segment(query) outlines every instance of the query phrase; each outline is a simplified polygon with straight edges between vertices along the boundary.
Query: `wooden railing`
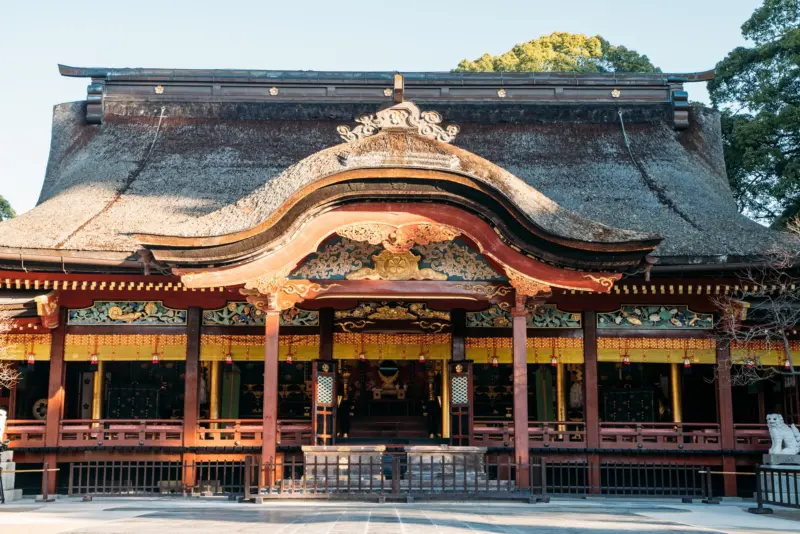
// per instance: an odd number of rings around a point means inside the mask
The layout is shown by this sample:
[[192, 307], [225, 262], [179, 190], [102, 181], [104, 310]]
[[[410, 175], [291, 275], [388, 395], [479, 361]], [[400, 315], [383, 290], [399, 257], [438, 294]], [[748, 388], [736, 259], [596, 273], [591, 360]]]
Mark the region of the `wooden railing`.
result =
[[45, 421], [41, 420], [6, 420], [5, 439], [9, 440], [9, 449], [15, 449], [22, 448], [43, 447], [45, 443]]
[[[579, 422], [532, 422], [528, 426], [530, 448], [585, 448], [585, 423]], [[496, 420], [476, 420], [473, 425], [473, 438], [472, 443], [477, 446], [500, 447], [513, 447], [514, 431], [514, 425], [512, 421]]]
[[204, 419], [198, 421], [197, 447], [223, 446], [246, 447], [258, 446], [262, 445], [263, 419]]
[[721, 450], [719, 425], [710, 423], [606, 423], [600, 423], [600, 447], [608, 449], [676, 450]]
[[59, 446], [64, 447], [133, 446], [183, 446], [183, 422], [179, 420], [98, 420], [84, 419], [82, 420], [66, 420], [61, 422], [59, 430]]
[[[262, 442], [263, 424], [261, 419], [207, 419], [199, 421], [198, 436], [198, 447], [215, 446], [221, 446], [244, 447], [261, 446]], [[284, 446], [293, 446], [308, 445], [312, 443], [312, 430], [311, 421], [296, 419], [280, 419], [278, 423], [278, 444]]]
[[282, 419], [278, 421], [278, 444], [282, 446], [291, 446], [312, 445], [312, 424], [310, 420], [298, 419]]
[[762, 424], [734, 424], [734, 447], [738, 450], [761, 451], [767, 451], [771, 445], [771, 439], [766, 425]]

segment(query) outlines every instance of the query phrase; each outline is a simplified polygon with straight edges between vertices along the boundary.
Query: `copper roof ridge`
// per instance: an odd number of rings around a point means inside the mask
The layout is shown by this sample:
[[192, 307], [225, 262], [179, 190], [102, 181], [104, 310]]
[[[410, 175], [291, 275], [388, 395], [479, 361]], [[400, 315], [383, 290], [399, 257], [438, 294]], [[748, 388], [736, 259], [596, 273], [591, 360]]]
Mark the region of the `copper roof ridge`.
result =
[[[195, 69], [76, 67], [58, 64], [59, 71], [62, 76], [73, 77], [144, 79], [169, 81], [190, 79], [196, 81], [225, 79], [229, 81], [237, 79], [246, 80], [250, 83], [259, 82], [291, 81], [306, 83], [328, 83], [332, 80], [362, 84], [371, 82], [388, 83], [399, 71], [341, 71], [242, 69]], [[556, 72], [462, 72], [440, 71], [411, 71], [402, 73], [408, 83], [419, 83], [458, 84], [466, 80], [502, 85], [508, 82], [524, 82], [533, 83], [550, 81], [563, 83], [568, 80], [582, 80], [617, 84], [622, 81], [660, 82], [664, 84], [708, 81], [714, 78], [715, 69], [697, 72], [667, 73], [626, 73], [610, 72], [606, 73]]]

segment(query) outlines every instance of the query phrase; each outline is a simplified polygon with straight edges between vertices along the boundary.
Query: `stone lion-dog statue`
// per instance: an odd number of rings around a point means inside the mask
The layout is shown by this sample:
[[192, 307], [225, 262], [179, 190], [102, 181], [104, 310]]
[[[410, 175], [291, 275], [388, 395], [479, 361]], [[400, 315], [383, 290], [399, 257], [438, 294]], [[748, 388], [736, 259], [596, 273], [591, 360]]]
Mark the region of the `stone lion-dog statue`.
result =
[[772, 445], [769, 451], [770, 454], [796, 454], [800, 453], [800, 432], [793, 423], [790, 428], [785, 423], [781, 414], [767, 414], [766, 421], [770, 437], [772, 441]]

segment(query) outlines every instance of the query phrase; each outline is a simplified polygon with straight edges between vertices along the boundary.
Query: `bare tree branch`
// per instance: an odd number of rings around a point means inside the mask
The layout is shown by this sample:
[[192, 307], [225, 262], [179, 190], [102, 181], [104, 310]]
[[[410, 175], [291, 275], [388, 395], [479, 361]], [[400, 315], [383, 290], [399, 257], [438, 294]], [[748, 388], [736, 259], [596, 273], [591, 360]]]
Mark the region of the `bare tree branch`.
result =
[[10, 318], [7, 313], [0, 312], [0, 387], [11, 389], [17, 382], [20, 377], [20, 373], [15, 368], [13, 364], [8, 361], [8, 334], [11, 330], [12, 323]]
[[[772, 251], [769, 255], [770, 260], [762, 266], [749, 268], [740, 274], [738, 283], [733, 292], [713, 298], [712, 301], [719, 311], [716, 335], [721, 347], [747, 347], [755, 343], [762, 344], [767, 351], [775, 350], [782, 352], [788, 365], [785, 369], [762, 364], [758, 358], [748, 356], [741, 366], [730, 362], [731, 385], [746, 385], [784, 375], [800, 375], [800, 370], [796, 370], [789, 337], [800, 329], [800, 278], [789, 270], [796, 262], [797, 256], [794, 252], [782, 249]], [[796, 220], [789, 225], [789, 231], [800, 237], [800, 221]]]

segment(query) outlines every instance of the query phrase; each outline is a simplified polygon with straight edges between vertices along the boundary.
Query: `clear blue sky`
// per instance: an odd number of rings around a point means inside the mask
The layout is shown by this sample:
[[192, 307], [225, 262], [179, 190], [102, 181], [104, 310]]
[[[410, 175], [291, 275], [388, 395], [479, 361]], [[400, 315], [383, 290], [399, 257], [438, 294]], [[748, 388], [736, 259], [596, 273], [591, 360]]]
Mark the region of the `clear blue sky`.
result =
[[[666, 72], [695, 71], [711, 68], [733, 48], [744, 43], [739, 28], [762, 0], [697, 0], [677, 4], [645, 0], [482, 1], [470, 0], [437, 0], [393, 2], [385, 0], [191, 1], [163, 0], [155, 1], [7, 0], [0, 12], [0, 191], [20, 214], [34, 206], [43, 180], [49, 148], [52, 106], [58, 102], [85, 99], [88, 80], [61, 78], [55, 66], [59, 63], [76, 66], [351, 70], [451, 70], [461, 59], [505, 52], [515, 44], [557, 31], [602, 35], [614, 44], [622, 44], [646, 54]], [[703, 84], [689, 85], [690, 99], [707, 100]]]

